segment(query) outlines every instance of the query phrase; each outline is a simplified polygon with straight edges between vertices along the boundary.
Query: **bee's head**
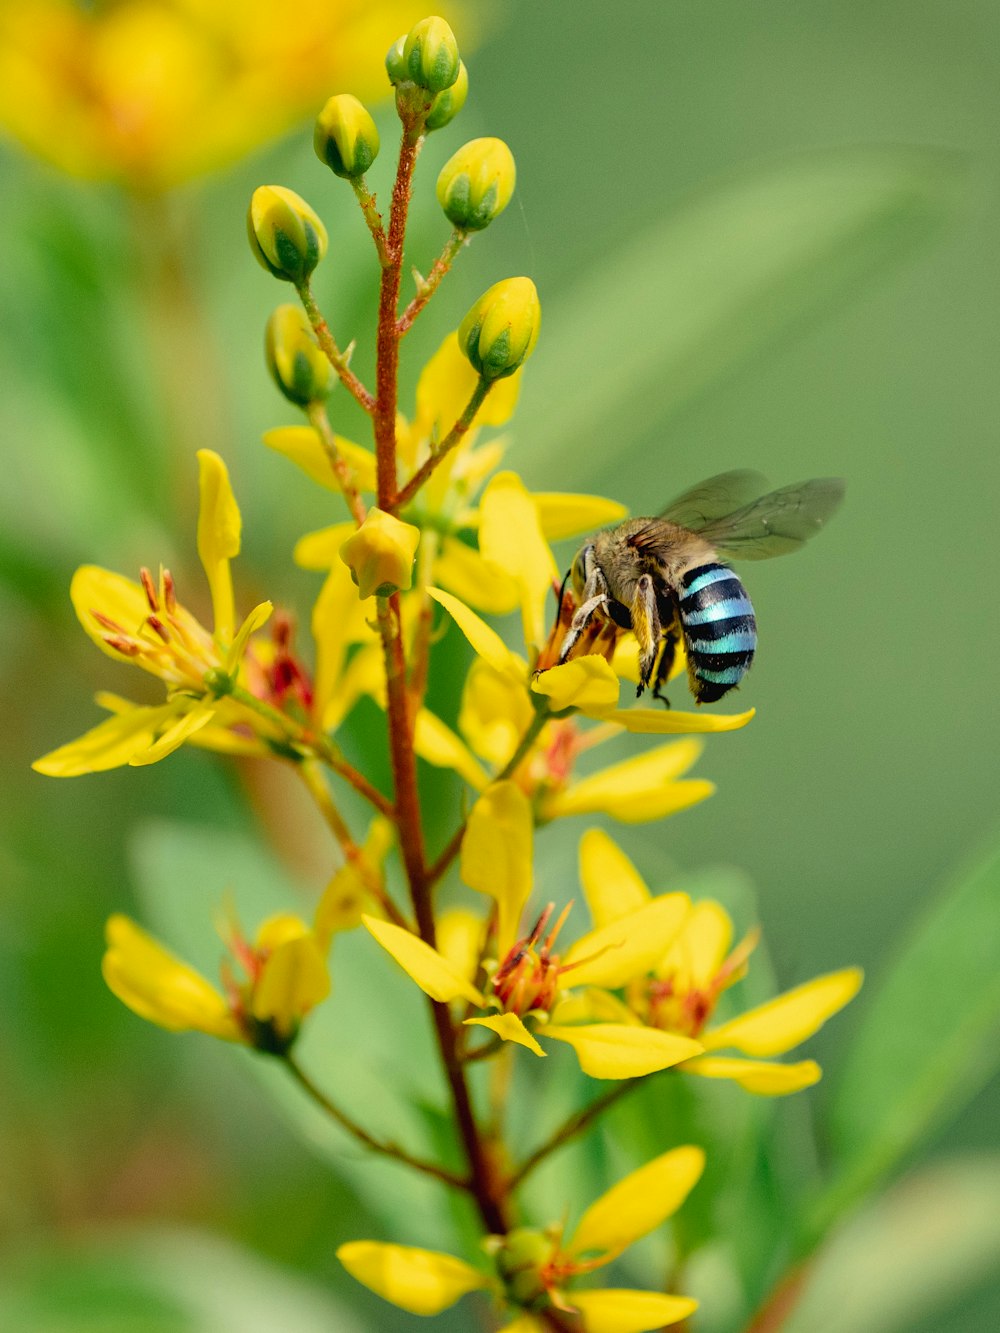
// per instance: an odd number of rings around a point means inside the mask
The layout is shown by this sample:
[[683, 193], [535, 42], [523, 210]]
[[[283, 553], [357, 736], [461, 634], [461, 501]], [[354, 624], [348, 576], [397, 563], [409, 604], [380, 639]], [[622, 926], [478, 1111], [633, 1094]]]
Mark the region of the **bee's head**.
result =
[[579, 549], [574, 558], [570, 569], [569, 580], [579, 602], [582, 598], [587, 579], [586, 564], [586, 559], [589, 546], [584, 546]]

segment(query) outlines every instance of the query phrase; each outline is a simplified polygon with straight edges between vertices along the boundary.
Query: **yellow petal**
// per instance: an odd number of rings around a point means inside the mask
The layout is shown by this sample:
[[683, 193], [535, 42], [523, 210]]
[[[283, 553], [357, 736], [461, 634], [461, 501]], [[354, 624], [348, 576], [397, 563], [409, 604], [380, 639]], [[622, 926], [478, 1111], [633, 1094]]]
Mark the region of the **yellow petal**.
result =
[[600, 812], [605, 812], [622, 821], [631, 823], [660, 818], [687, 808], [710, 796], [715, 789], [713, 784], [700, 780], [676, 781], [695, 761], [702, 751], [702, 743], [694, 740], [680, 740], [651, 750], [573, 783], [565, 790], [545, 799], [543, 809], [547, 817]]
[[438, 950], [461, 975], [474, 983], [484, 942], [486, 923], [481, 916], [465, 908], [449, 908], [439, 915], [436, 927], [436, 937]]
[[864, 978], [860, 968], [847, 968], [809, 981], [707, 1032], [702, 1040], [708, 1051], [731, 1046], [749, 1055], [765, 1057], [782, 1054], [792, 1049], [814, 1033], [857, 994]]
[[212, 450], [198, 450], [200, 502], [197, 536], [198, 553], [208, 579], [212, 600], [215, 632], [225, 644], [231, 642], [235, 623], [233, 591], [229, 562], [240, 552], [241, 517], [231, 486], [227, 469], [221, 457]]
[[340, 550], [344, 543], [356, 530], [356, 524], [348, 521], [329, 526], [306, 534], [298, 540], [293, 551], [293, 560], [302, 568], [313, 570], [332, 570], [337, 567], [343, 568], [340, 561]]
[[665, 709], [631, 708], [615, 710], [601, 714], [602, 720], [624, 727], [628, 732], [646, 734], [678, 734], [715, 733], [731, 731], [744, 727], [755, 716], [755, 708], [735, 715], [677, 712]]
[[537, 509], [542, 530], [546, 539], [551, 542], [594, 532], [622, 521], [627, 516], [628, 510], [618, 502], [594, 495], [566, 493], [545, 493], [533, 492], [532, 497]]
[[140, 584], [121, 575], [94, 565], [85, 565], [76, 570], [71, 582], [70, 597], [80, 623], [93, 642], [107, 655], [117, 661], [133, 662], [151, 671], [150, 665], [141, 658], [135, 659], [119, 652], [105, 640], [113, 632], [99, 624], [94, 616], [94, 611], [106, 616], [129, 635], [138, 633], [150, 612], [150, 607], [144, 590]]
[[216, 703], [212, 701], [199, 702], [177, 715], [178, 703], [183, 707], [184, 700], [178, 700], [173, 706], [174, 718], [148, 747], [134, 753], [128, 761], [131, 766], [147, 766], [160, 761], [178, 749], [195, 733], [211, 721], [216, 711]]
[[493, 1031], [505, 1041], [511, 1041], [525, 1047], [538, 1056], [544, 1057], [546, 1053], [518, 1016], [510, 1012], [493, 1016], [467, 1019], [464, 1024], [484, 1027]]
[[705, 1163], [705, 1152], [699, 1147], [688, 1145], [668, 1151], [626, 1176], [591, 1205], [583, 1215], [569, 1246], [569, 1253], [579, 1255], [589, 1251], [603, 1252], [612, 1257], [658, 1226], [679, 1208], [702, 1174]]
[[264, 601], [252, 609], [242, 623], [227, 654], [226, 660], [227, 670], [232, 671], [239, 663], [246, 650], [250, 637], [265, 624], [273, 612], [273, 604], [269, 601]]
[[386, 1300], [411, 1313], [426, 1316], [434, 1315], [452, 1306], [467, 1292], [489, 1286], [489, 1279], [459, 1259], [439, 1252], [372, 1241], [353, 1241], [340, 1246], [336, 1253], [338, 1259], [355, 1279]]
[[531, 684], [532, 692], [549, 697], [551, 711], [556, 712], [571, 707], [603, 717], [619, 701], [619, 680], [609, 663], [601, 656], [592, 654], [583, 656], [553, 667], [533, 677]]
[[661, 978], [678, 974], [685, 989], [707, 989], [714, 980], [731, 948], [733, 933], [732, 921], [721, 905], [707, 898], [694, 904], [676, 940], [666, 954], [657, 971]]
[[650, 901], [651, 895], [644, 881], [631, 861], [618, 845], [603, 830], [595, 828], [585, 831], [580, 843], [580, 876], [585, 897], [595, 926], [602, 926], [637, 909]]
[[308, 931], [295, 938], [287, 940], [276, 948], [266, 960], [253, 990], [252, 1011], [255, 1018], [261, 1021], [271, 1021], [280, 1032], [287, 1033], [314, 1007], [330, 993], [330, 980], [325, 961], [316, 938]]
[[81, 736], [38, 759], [32, 765], [36, 772], [55, 777], [70, 777], [108, 770], [129, 763], [133, 756], [151, 745], [155, 737], [175, 714], [174, 704], [153, 707], [129, 706], [128, 711], [108, 718]]
[[523, 664], [506, 646], [500, 636], [477, 615], [451, 594], [434, 587], [429, 587], [425, 590], [448, 611], [477, 654], [497, 670], [514, 680], [524, 682], [525, 676]]
[[506, 1324], [500, 1329], [498, 1333], [548, 1333], [549, 1326], [539, 1318], [529, 1314], [524, 1314], [517, 1317], [513, 1322]]
[[515, 681], [508, 675], [497, 671], [481, 658], [475, 658], [471, 664], [464, 685], [458, 721], [459, 729], [475, 753], [499, 770], [507, 763], [534, 718], [535, 713], [522, 679]]
[[484, 997], [448, 960], [418, 937], [407, 930], [390, 923], [365, 915], [361, 920], [372, 935], [424, 992], [437, 1001], [445, 1003], [462, 997], [481, 1007], [485, 1004]]
[[819, 1082], [822, 1071], [815, 1061], [809, 1060], [791, 1064], [775, 1063], [712, 1055], [689, 1061], [683, 1071], [705, 1077], [732, 1080], [747, 1091], [758, 1095], [773, 1096], [790, 1094]]
[[183, 963], [128, 917], [116, 914], [106, 923], [107, 949], [102, 962], [103, 977], [114, 994], [138, 1015], [171, 1031], [197, 1030], [228, 1040], [241, 1041], [241, 1035], [222, 995], [193, 969]]
[[489, 785], [490, 778], [460, 738], [444, 723], [424, 707], [417, 713], [414, 726], [413, 747], [416, 753], [427, 762], [439, 768], [451, 768], [479, 792]]
[[546, 638], [545, 606], [554, 582], [558, 582], [558, 571], [550, 549], [542, 534], [534, 502], [518, 476], [512, 472], [502, 472], [493, 477], [481, 496], [479, 543], [483, 557], [514, 580], [519, 587], [525, 643], [530, 647], [539, 648]]
[[653, 898], [642, 906], [586, 934], [573, 944], [563, 959], [564, 967], [574, 969], [567, 975], [570, 986], [591, 985], [613, 990], [620, 989], [633, 980], [652, 972], [681, 927], [690, 906], [688, 894], [670, 893]]
[[521, 913], [533, 888], [533, 816], [529, 800], [513, 781], [505, 781], [489, 787], [477, 801], [469, 816], [461, 850], [461, 878], [472, 888], [494, 899], [498, 906], [498, 953], [501, 960], [515, 943]]
[[573, 1047], [577, 1054], [581, 1069], [591, 1077], [603, 1079], [621, 1079], [641, 1076], [671, 1066], [700, 1054], [703, 1049], [699, 1043], [686, 1038], [648, 1028], [622, 1024], [593, 1024], [575, 1028], [550, 1025], [543, 1030], [543, 1036], [565, 1042]]
[[434, 566], [435, 579], [463, 602], [479, 611], [494, 614], [507, 614], [518, 607], [518, 587], [515, 581], [495, 566], [486, 562], [480, 552], [454, 537], [446, 535], [442, 539], [440, 555]]
[[[422, 370], [418, 383], [416, 397], [417, 410], [414, 426], [422, 439], [429, 439], [433, 432], [439, 440], [448, 432], [466, 407], [478, 382], [478, 377], [459, 347], [457, 332], [451, 332]], [[518, 398], [521, 376], [518, 372], [494, 386], [475, 418], [475, 426], [505, 424], [513, 414]]]
[[690, 1298], [630, 1289], [598, 1289], [572, 1293], [572, 1303], [581, 1312], [586, 1333], [646, 1333], [684, 1320], [698, 1308], [698, 1302]]
[[[310, 426], [290, 426], [265, 431], [262, 438], [265, 445], [288, 458], [299, 467], [313, 480], [328, 490], [339, 492], [341, 488], [318, 434]], [[335, 439], [338, 451], [353, 471], [356, 486], [363, 491], [374, 491], [376, 484], [375, 458], [372, 452], [338, 435]]]

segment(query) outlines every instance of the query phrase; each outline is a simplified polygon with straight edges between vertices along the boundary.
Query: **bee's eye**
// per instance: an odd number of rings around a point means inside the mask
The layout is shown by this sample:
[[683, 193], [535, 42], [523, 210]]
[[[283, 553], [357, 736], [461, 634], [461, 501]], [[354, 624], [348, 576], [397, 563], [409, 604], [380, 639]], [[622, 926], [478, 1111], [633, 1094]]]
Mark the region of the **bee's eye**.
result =
[[575, 556], [571, 569], [571, 580], [574, 590], [579, 597], [582, 593], [586, 582], [585, 565], [585, 554], [586, 548], [582, 548]]

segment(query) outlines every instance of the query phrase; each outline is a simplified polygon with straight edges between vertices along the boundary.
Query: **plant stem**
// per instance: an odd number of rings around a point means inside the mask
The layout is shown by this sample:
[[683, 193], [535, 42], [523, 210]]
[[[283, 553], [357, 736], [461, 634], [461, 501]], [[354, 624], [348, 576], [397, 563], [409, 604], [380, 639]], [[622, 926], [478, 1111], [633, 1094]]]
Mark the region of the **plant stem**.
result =
[[364, 503], [355, 484], [352, 471], [338, 448], [335, 434], [330, 424], [325, 405], [319, 401], [310, 404], [306, 410], [307, 418], [319, 437], [352, 515], [359, 526], [364, 522], [366, 511]]
[[396, 331], [400, 338], [405, 336], [424, 307], [429, 301], [460, 251], [470, 238], [469, 232], [456, 228], [452, 233], [441, 254], [435, 261], [428, 275], [419, 285], [417, 294], [396, 321]]
[[440, 463], [462, 439], [469, 429], [476, 414], [495, 382], [480, 378], [466, 407], [459, 418], [446, 436], [432, 451], [430, 455], [397, 495], [395, 501], [395, 508], [404, 507], [422, 487]]
[[371, 1151], [391, 1158], [460, 1190], [470, 1192], [471, 1186], [468, 1180], [435, 1163], [426, 1161], [411, 1154], [394, 1143], [377, 1139], [336, 1105], [314, 1082], [290, 1052], [281, 1057], [286, 1067], [305, 1092], [333, 1119], [350, 1134]]
[[350, 369], [347, 356], [340, 350], [314, 298], [308, 280], [297, 285], [297, 290], [318, 342], [343, 384], [363, 409], [371, 415], [376, 405], [372, 395]]
[[798, 1303], [809, 1272], [808, 1263], [801, 1263], [788, 1271], [773, 1289], [747, 1326], [746, 1333], [778, 1333]]
[[385, 269], [391, 262], [381, 216], [377, 209], [375, 196], [368, 188], [363, 176], [350, 179], [350, 183], [360, 204], [363, 215], [376, 247], [381, 268]]
[[507, 1183], [510, 1190], [518, 1188], [535, 1168], [550, 1155], [585, 1130], [616, 1102], [641, 1083], [645, 1076], [620, 1082], [581, 1110], [571, 1116], [517, 1168]]

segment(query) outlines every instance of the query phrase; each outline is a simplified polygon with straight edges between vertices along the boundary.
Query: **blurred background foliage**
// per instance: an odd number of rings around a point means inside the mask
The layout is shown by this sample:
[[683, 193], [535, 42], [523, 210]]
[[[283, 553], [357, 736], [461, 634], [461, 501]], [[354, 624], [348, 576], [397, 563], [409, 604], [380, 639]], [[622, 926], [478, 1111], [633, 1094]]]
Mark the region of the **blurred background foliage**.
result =
[[[772, 1106], [723, 1087], [698, 1098], [661, 1079], [616, 1109], [607, 1132], [551, 1160], [527, 1198], [575, 1214], [620, 1168], [688, 1135], [709, 1145], [715, 1203], [690, 1203], [674, 1241], [711, 1333], [736, 1328], [793, 1256], [841, 1216], [788, 1333], [898, 1330], [967, 1333], [997, 1324], [1000, 1296], [982, 1280], [999, 1253], [996, 1057], [998, 866], [982, 849], [996, 831], [998, 619], [992, 606], [1000, 407], [996, 354], [1000, 13], [988, 0], [844, 0], [821, 4], [688, 0], [510, 4], [446, 13], [472, 55], [470, 100], [458, 121], [426, 145], [408, 253], [425, 270], [447, 234], [430, 189], [439, 164], [467, 137], [503, 136], [519, 163], [516, 205], [467, 252], [405, 347], [404, 405], [422, 362], [486, 284], [525, 271], [538, 282], [546, 315], [507, 455], [531, 486], [606, 492], [641, 512], [716, 470], [752, 466], [781, 483], [830, 472], [848, 478], [848, 505], [823, 538], [797, 559], [747, 571], [761, 626], [761, 655], [743, 695], [759, 712], [747, 731], [711, 738], [699, 771], [720, 784], [715, 798], [669, 823], [632, 829], [623, 841], [655, 887], [687, 877], [763, 928], [777, 985], [856, 961], [870, 976], [861, 998], [813, 1044], [829, 1075], [816, 1091]], [[195, 607], [201, 594], [193, 544], [194, 449], [208, 444], [226, 456], [245, 518], [244, 604], [265, 593], [305, 614], [319, 582], [289, 562], [295, 538], [329, 520], [328, 502], [259, 442], [262, 429], [292, 421], [262, 369], [262, 325], [281, 293], [251, 260], [243, 235], [245, 203], [257, 183], [284, 183], [307, 197], [330, 225], [331, 251], [316, 288], [342, 342], [358, 337], [357, 367], [369, 369], [375, 265], [353, 200], [312, 157], [308, 126], [166, 192], [148, 177], [83, 183], [5, 142], [0, 292], [5, 484], [0, 490], [0, 670], [6, 707], [0, 932], [1, 1226], [9, 1255], [0, 1284], [0, 1330], [400, 1329], [412, 1322], [349, 1282], [332, 1256], [337, 1242], [366, 1233], [449, 1247], [469, 1222], [420, 1181], [360, 1158], [249, 1057], [143, 1026], [103, 989], [98, 966], [107, 912], [133, 909], [213, 975], [213, 909], [228, 888], [252, 920], [269, 902], [314, 899], [332, 865], [324, 835], [272, 774], [183, 751], [161, 766], [59, 783], [28, 772], [30, 760], [97, 720], [89, 695], [120, 683], [75, 624], [66, 592], [73, 567], [88, 559], [128, 572], [163, 558]], [[429, 1141], [440, 1135], [439, 1088], [415, 999], [353, 936], [336, 946], [336, 996], [304, 1054], [351, 1105]], [[582, 1094], [571, 1066], [550, 1059], [544, 1084], [526, 1069], [514, 1123], [530, 1143]], [[538, 881], [555, 898], [575, 894], [578, 819], [540, 837]], [[347, 749], [387, 782], [375, 712], [361, 707], [347, 732]], [[431, 702], [453, 719], [464, 656], [450, 635]], [[252, 138], [271, 138], [303, 114], [290, 81]], [[440, 838], [458, 794], [447, 775], [424, 772]], [[354, 33], [356, 59], [378, 73], [386, 41]], [[0, 27], [4, 70], [18, 72], [11, 4]], [[400, 32], [420, 8], [384, 5], [369, 10]], [[629, 1275], [662, 1258], [659, 1240], [637, 1248]], [[339, 394], [333, 418], [346, 435], [362, 424]], [[850, 1204], [905, 1171], [886, 1196], [850, 1214]], [[402, 1197], [413, 1235], [386, 1229]], [[38, 91], [7, 77], [8, 104]], [[387, 1087], [403, 1031], [407, 1062]], [[388, 150], [372, 178], [387, 189]], [[383, 104], [385, 147], [396, 137]]]

